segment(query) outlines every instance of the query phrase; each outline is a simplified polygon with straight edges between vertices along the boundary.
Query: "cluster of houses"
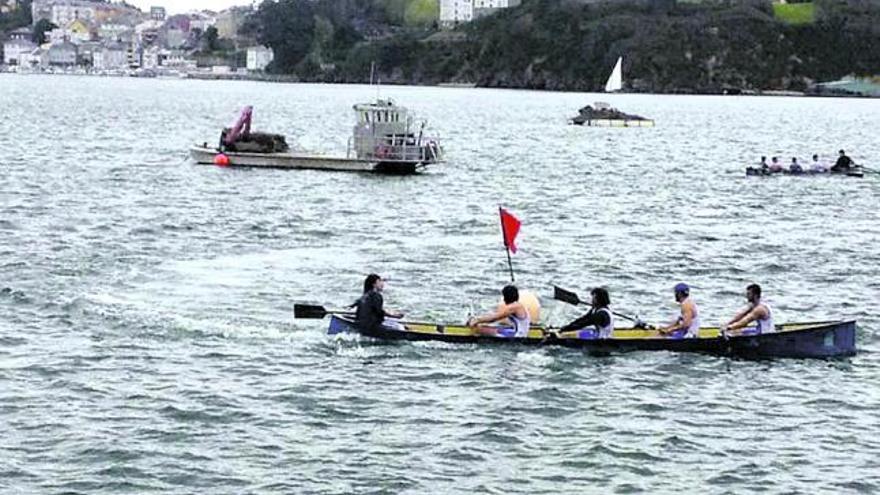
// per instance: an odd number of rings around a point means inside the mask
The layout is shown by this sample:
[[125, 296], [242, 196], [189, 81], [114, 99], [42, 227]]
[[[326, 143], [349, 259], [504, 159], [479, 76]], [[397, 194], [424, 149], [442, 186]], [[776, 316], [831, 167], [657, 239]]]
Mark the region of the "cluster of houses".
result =
[[[33, 25], [11, 31], [3, 45], [3, 64], [8, 69], [18, 71], [50, 71], [75, 69], [111, 73], [128, 73], [132, 71], [177, 72], [183, 74], [200, 70], [196, 59], [191, 56], [200, 46], [200, 41], [210, 27], [216, 29], [217, 38], [237, 39], [239, 28], [248, 12], [248, 8], [234, 8], [218, 13], [208, 11], [168, 16], [164, 7], [152, 7], [149, 12], [144, 12], [124, 2], [115, 3], [93, 0], [34, 0], [31, 5]], [[272, 49], [260, 46], [247, 47], [247, 71], [263, 71], [273, 59]], [[0, 0], [2, 7], [7, 9], [22, 8], [16, 0]], [[34, 36], [34, 29], [46, 26], [47, 20], [52, 27], [41, 36]], [[229, 72], [228, 66], [218, 65], [214, 72]]]

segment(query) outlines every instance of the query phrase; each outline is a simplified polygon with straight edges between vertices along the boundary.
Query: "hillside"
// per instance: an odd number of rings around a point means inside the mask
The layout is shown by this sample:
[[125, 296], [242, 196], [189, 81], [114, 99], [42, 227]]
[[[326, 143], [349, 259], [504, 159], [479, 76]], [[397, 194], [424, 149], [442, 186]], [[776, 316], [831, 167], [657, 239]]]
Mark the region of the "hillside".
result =
[[368, 81], [372, 61], [376, 63], [384, 83], [433, 84], [441, 82], [473, 82], [480, 86], [564, 90], [596, 90], [601, 88], [617, 56], [625, 56], [626, 85], [633, 91], [706, 93], [760, 89], [801, 90], [813, 81], [832, 80], [848, 74], [871, 75], [880, 73], [880, 0], [816, 0], [810, 17], [793, 22], [775, 14], [772, 3], [762, 0], [683, 2], [668, 0], [639, 0], [598, 3], [581, 0], [525, 0], [523, 5], [445, 33], [396, 21], [387, 14], [387, 0], [285, 0], [263, 4], [253, 27], [264, 41], [276, 50], [276, 72], [293, 73], [305, 80], [336, 82]]

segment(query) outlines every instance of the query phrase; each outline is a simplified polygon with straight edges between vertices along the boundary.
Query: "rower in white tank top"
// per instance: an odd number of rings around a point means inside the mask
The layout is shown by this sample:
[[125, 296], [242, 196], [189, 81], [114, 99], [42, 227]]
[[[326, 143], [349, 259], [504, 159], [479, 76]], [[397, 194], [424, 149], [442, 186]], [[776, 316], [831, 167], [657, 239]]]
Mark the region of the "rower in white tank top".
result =
[[674, 288], [674, 293], [675, 299], [681, 307], [681, 313], [672, 325], [659, 329], [661, 335], [670, 335], [674, 337], [695, 338], [699, 337], [700, 321], [699, 311], [697, 306], [689, 295], [689, 286], [684, 283], [679, 283]]
[[768, 304], [762, 303], [759, 300], [759, 304], [755, 306], [763, 305], [766, 310], [766, 316], [755, 320], [757, 329], [759, 334], [775, 333], [775, 326], [773, 320], [772, 314], [772, 310]]
[[530, 327], [530, 316], [526, 310], [525, 314], [526, 314], [525, 318], [520, 318], [515, 315], [517, 314], [509, 314], [508, 319], [513, 325], [513, 337], [522, 338], [527, 337]]
[[695, 338], [699, 337], [699, 331], [701, 324], [700, 313], [696, 304], [692, 300], [691, 302], [693, 314], [690, 325], [686, 329], [685, 338]]
[[721, 327], [722, 334], [731, 331], [735, 331], [746, 328], [750, 323], [755, 322], [758, 334], [775, 333], [775, 328], [772, 311], [769, 305], [761, 301], [761, 287], [757, 284], [750, 284], [746, 290], [746, 295], [749, 305], [740, 311], [728, 322]]

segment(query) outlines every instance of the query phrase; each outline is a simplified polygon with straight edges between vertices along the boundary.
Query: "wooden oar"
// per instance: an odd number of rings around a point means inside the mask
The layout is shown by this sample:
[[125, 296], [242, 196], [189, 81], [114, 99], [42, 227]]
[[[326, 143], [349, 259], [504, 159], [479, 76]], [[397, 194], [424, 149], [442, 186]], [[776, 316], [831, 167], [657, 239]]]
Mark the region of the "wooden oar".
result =
[[[591, 306], [593, 305], [580, 299], [576, 293], [575, 293], [554, 285], [554, 299], [562, 301], [576, 306], [579, 305], [584, 305]], [[633, 322], [639, 325], [646, 325], [640, 319], [613, 311], [611, 311], [612, 314]]]
[[294, 304], [294, 317], [297, 319], [322, 319], [329, 314], [333, 314], [354, 315], [355, 313], [351, 311], [341, 310], [329, 310], [320, 305]]

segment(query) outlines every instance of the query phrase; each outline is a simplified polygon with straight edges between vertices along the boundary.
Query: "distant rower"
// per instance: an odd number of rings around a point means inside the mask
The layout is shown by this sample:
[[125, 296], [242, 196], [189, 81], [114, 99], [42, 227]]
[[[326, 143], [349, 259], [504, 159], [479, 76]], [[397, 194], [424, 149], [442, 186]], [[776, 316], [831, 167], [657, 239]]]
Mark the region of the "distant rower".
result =
[[674, 288], [674, 297], [679, 304], [681, 313], [675, 322], [666, 327], [659, 330], [661, 334], [691, 338], [699, 337], [700, 319], [698, 309], [689, 294], [689, 286], [684, 283], [679, 283]]
[[749, 304], [735, 315], [730, 321], [721, 327], [722, 332], [742, 333], [735, 331], [744, 328], [752, 322], [756, 322], [756, 329], [758, 334], [771, 333], [775, 333], [775, 327], [773, 321], [771, 308], [761, 300], [762, 292], [761, 287], [757, 284], [751, 284], [746, 289], [746, 297]]
[[826, 166], [819, 161], [819, 155], [815, 153], [812, 157], [811, 171], [814, 173], [823, 173], [828, 171]]
[[849, 170], [853, 166], [853, 161], [846, 155], [844, 150], [841, 149], [839, 152], [839, 156], [834, 166], [831, 167], [831, 170], [837, 172], [841, 172]]

